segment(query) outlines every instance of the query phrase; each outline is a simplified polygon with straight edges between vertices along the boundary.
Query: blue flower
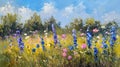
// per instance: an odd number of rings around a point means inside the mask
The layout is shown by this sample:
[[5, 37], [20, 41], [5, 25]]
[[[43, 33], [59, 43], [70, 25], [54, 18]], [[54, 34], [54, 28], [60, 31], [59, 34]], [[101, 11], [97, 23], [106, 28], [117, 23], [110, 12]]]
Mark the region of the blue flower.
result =
[[76, 41], [78, 40], [74, 39], [74, 43], [78, 42]]
[[74, 44], [75, 49], [77, 46], [77, 44]]
[[32, 52], [35, 52], [37, 50], [34, 48], [33, 47]]
[[87, 40], [88, 49], [89, 48], [90, 48], [92, 44], [91, 45], [91, 40]]
[[111, 38], [110, 43], [111, 48], [114, 44], [113, 40]]
[[115, 42], [117, 40], [116, 35], [115, 33], [111, 35], [111, 40], [112, 38]]
[[110, 46], [112, 47], [117, 39], [116, 36], [116, 30], [115, 26], [112, 26], [110, 31], [111, 33]]
[[39, 48], [41, 46], [38, 44], [37, 43], [36, 48]]
[[67, 47], [71, 50], [73, 50], [75, 48], [72, 46]]
[[74, 46], [75, 48], [77, 45], [77, 41], [76, 30], [74, 29], [73, 28], [72, 33]]
[[92, 35], [88, 30], [86, 34], [87, 40], [87, 44], [89, 49], [92, 45], [91, 43], [92, 37]]
[[94, 58], [96, 62], [98, 59], [98, 55], [97, 57], [98, 53], [98, 50], [95, 46], [94, 49]]
[[106, 43], [102, 42], [103, 46], [103, 48], [107, 48], [108, 47]]
[[94, 48], [94, 55], [97, 55], [98, 54], [98, 50], [95, 46]]
[[92, 39], [92, 34], [89, 32], [88, 31], [86, 35], [88, 40]]
[[55, 46], [58, 42], [57, 41], [57, 36], [56, 31], [54, 27], [54, 24], [52, 24], [52, 31], [54, 35], [53, 34], [54, 42]]
[[16, 33], [17, 36], [20, 36], [20, 30], [17, 30]]
[[106, 54], [107, 54], [107, 52], [104, 48], [103, 53]]
[[44, 46], [44, 40], [45, 39], [41, 38], [41, 45]]

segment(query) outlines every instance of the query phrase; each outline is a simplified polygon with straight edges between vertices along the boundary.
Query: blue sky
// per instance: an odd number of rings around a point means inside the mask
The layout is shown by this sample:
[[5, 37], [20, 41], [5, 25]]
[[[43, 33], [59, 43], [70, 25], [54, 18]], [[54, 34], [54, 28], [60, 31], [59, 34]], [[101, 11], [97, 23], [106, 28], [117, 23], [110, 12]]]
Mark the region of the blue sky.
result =
[[85, 20], [87, 18], [91, 17], [97, 19], [95, 20], [99, 20], [103, 23], [108, 22], [114, 20], [118, 22], [119, 24], [120, 18], [120, 8], [119, 6], [120, 0], [0, 0], [0, 15], [5, 15], [5, 14], [10, 12], [11, 13], [18, 13], [21, 17], [20, 21], [23, 22], [31, 17], [34, 12], [38, 13], [41, 17], [43, 21], [47, 19], [51, 16], [54, 16], [57, 20], [58, 23], [59, 21], [63, 24], [61, 25], [64, 26], [70, 22], [73, 21], [74, 18], [81, 18]]

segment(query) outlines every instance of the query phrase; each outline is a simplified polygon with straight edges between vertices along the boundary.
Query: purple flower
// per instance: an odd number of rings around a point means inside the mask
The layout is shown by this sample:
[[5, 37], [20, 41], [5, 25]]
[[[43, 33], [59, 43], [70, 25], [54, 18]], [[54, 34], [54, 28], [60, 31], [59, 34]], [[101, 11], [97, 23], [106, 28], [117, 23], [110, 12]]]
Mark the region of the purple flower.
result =
[[56, 45], [58, 40], [57, 37], [56, 31], [54, 27], [54, 24], [52, 24], [52, 28], [54, 40], [54, 44]]
[[75, 48], [77, 45], [77, 41], [76, 30], [74, 29], [73, 28], [72, 33], [74, 46]]
[[20, 30], [17, 30], [16, 32], [17, 36], [20, 36]]

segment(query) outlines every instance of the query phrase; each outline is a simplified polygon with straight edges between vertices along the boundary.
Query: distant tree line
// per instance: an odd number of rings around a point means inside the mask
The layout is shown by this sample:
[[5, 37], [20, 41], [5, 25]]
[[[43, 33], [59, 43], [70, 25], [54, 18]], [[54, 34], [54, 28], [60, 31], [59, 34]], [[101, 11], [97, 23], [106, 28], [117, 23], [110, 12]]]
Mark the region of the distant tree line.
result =
[[[60, 22], [56, 22], [56, 20], [53, 16], [51, 17], [47, 20], [43, 22], [42, 23], [41, 18], [38, 14], [37, 16], [37, 13], [34, 13], [32, 17], [25, 21], [25, 23], [21, 23], [18, 21], [18, 17], [17, 14], [8, 14], [4, 16], [1, 16], [0, 21], [1, 19], [0, 24], [0, 37], [4, 38], [4, 36], [8, 36], [13, 34], [17, 31], [15, 30], [20, 30], [22, 35], [24, 33], [30, 34], [30, 31], [37, 31], [42, 34], [44, 33], [44, 30], [48, 30], [46, 31], [51, 32], [52, 30], [51, 25], [54, 24], [58, 32], [58, 33], [62, 33], [66, 32], [66, 33], [71, 31], [73, 28], [77, 30], [78, 31], [85, 33], [88, 27], [90, 28], [90, 32], [91, 31], [95, 28], [99, 29], [100, 31], [104, 30], [100, 27], [104, 26], [99, 22], [101, 21], [96, 21], [92, 18], [87, 18], [85, 23], [83, 23], [83, 20], [79, 18], [74, 19], [71, 23], [70, 21], [70, 24], [66, 25], [64, 29], [63, 27], [62, 29], [61, 24]], [[117, 25], [115, 26], [120, 29], [117, 24], [117, 23], [113, 21], [111, 22], [110, 22], [106, 24], [104, 24], [104, 25], [107, 31], [108, 30], [109, 30], [111, 26], [111, 25], [115, 24], [113, 25]]]

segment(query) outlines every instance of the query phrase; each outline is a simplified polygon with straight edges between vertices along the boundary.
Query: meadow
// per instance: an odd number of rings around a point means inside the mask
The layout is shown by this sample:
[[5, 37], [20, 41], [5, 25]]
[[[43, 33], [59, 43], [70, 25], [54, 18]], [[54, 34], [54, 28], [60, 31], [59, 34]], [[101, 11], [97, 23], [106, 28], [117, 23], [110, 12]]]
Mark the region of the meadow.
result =
[[6, 15], [1, 17], [0, 26], [0, 67], [120, 67], [120, 51], [119, 53], [120, 45], [120, 28], [118, 23], [114, 21], [108, 22], [103, 24], [99, 21], [94, 19], [95, 18], [86, 18], [86, 20], [84, 20], [80, 18], [76, 18], [64, 27], [62, 27], [61, 22], [57, 22], [57, 20], [52, 16], [47, 20], [42, 22], [40, 16], [36, 13], [23, 23], [18, 22], [19, 16], [18, 14], [9, 14], [9, 13]]
[[[118, 35], [116, 35], [116, 39], [114, 42], [114, 46], [109, 45], [111, 44], [110, 41], [112, 34], [109, 34], [104, 37], [100, 34], [96, 36], [92, 36], [91, 44], [90, 46], [87, 40], [89, 40], [89, 32], [85, 33], [81, 33], [77, 31], [73, 30], [72, 33], [57, 34], [53, 26], [53, 33], [46, 33], [42, 35], [41, 35], [38, 33], [34, 33], [31, 35], [24, 34], [22, 35], [21, 36], [20, 31], [16, 31], [17, 36], [7, 36], [5, 40], [1, 39], [0, 42], [0, 66], [5, 67], [120, 67], [120, 50], [119, 52], [120, 46], [120, 36]], [[97, 30], [95, 33], [95, 30], [93, 33], [97, 34]], [[56, 36], [58, 37], [53, 37]], [[57, 42], [56, 40], [57, 38]], [[75, 45], [76, 44], [78, 45]]]

